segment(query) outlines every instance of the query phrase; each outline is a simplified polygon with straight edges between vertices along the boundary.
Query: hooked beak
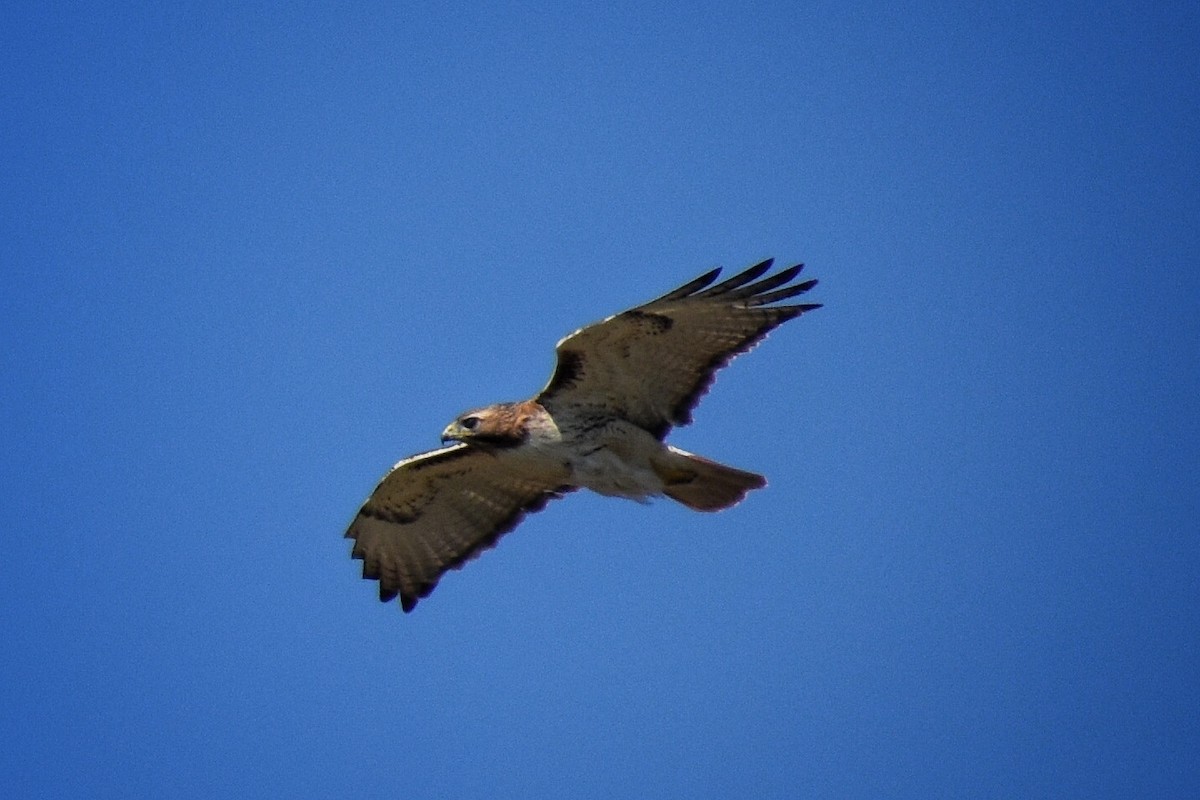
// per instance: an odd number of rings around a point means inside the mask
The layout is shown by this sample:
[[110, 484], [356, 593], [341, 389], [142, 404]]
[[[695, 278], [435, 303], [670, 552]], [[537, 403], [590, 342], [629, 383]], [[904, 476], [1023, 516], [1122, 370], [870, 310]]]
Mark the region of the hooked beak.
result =
[[441, 443], [446, 444], [452, 441], [461, 441], [461, 428], [457, 422], [451, 422], [443, 431], [441, 435]]

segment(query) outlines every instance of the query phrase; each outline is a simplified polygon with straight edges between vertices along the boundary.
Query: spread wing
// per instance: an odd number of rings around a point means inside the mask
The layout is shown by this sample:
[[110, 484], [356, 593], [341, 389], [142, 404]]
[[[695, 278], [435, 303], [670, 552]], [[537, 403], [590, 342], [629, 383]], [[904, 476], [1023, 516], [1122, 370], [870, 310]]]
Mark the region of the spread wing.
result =
[[747, 351], [774, 328], [820, 304], [771, 305], [810, 290], [816, 279], [789, 285], [804, 265], [796, 265], [762, 279], [774, 261], [769, 259], [715, 286], [710, 286], [721, 272], [719, 267], [657, 299], [578, 330], [558, 343], [556, 372], [536, 399], [552, 413], [570, 408], [577, 414], [590, 408], [614, 411], [662, 439], [672, 426], [691, 423], [691, 411], [711, 385], [716, 372], [737, 355]]
[[363, 560], [363, 578], [379, 580], [379, 598], [386, 603], [398, 595], [404, 611], [409, 611], [434, 589], [443, 573], [460, 566], [497, 542], [500, 536], [514, 528], [527, 513], [535, 512], [566, 491], [524, 461], [517, 463], [510, 451], [486, 449], [457, 444], [402, 460], [385, 476], [358, 513], [345, 536], [355, 540], [352, 556]]

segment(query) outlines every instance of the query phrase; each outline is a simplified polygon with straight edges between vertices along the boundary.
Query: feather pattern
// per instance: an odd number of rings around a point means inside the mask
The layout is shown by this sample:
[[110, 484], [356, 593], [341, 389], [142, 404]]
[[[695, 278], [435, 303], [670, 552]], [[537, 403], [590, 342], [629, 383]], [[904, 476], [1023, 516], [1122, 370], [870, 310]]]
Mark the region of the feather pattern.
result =
[[807, 311], [818, 308], [819, 304], [771, 305], [807, 292], [817, 283], [816, 279], [786, 286], [798, 276], [804, 265], [790, 267], [763, 279], [774, 263], [770, 258], [712, 287], [721, 270], [717, 268], [657, 299], [578, 330], [558, 343], [556, 372], [536, 399], [554, 416], [575, 414], [598, 403], [612, 406], [612, 411], [662, 439], [674, 425], [690, 424], [692, 410], [711, 385], [716, 372], [739, 354], [753, 348], [771, 329]]
[[356, 540], [351, 555], [363, 561], [363, 578], [378, 579], [380, 600], [387, 601], [399, 596], [402, 607], [407, 612], [434, 589], [444, 571], [458, 568], [492, 546], [529, 513], [539, 511], [570, 488], [560, 486], [561, 475], [542, 474], [526, 460], [504, 450], [489, 450], [457, 444], [400, 461], [381, 481], [349, 527], [345, 537]]

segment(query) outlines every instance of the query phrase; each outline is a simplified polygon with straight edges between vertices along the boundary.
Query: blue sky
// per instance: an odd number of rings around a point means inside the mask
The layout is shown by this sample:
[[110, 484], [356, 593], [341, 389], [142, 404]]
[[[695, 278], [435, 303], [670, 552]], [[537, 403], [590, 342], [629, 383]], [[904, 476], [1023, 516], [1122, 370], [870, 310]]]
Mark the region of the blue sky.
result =
[[[1200, 269], [1200, 14], [1193, 3], [837, 4], [300, 4], [277, 10], [213, 4], [9, 4], [0, 15], [0, 531], [1, 789], [10, 797], [824, 797], [1188, 797], [1200, 792]], [[466, 407], [532, 395], [551, 372], [553, 342], [576, 327], [655, 296], [718, 264], [739, 269], [770, 255], [807, 264], [825, 308], [786, 326], [728, 369], [674, 444], [768, 475], [770, 487], [717, 516], [576, 494], [536, 515], [407, 615], [378, 601], [341, 535], [372, 486], [395, 460], [436, 445], [442, 426]]]

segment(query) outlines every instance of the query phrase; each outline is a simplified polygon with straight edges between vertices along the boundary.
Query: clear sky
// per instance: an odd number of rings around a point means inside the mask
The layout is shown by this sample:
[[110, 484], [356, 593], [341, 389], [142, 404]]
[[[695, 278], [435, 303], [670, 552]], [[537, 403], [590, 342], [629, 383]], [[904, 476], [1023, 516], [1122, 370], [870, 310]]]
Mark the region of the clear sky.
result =
[[[0, 17], [0, 790], [10, 798], [667, 797], [1195, 797], [1200, 791], [1200, 9], [1196, 3], [835, 3], [288, 4], [277, 11], [219, 4], [7, 3]], [[532, 518], [407, 615], [378, 601], [342, 535], [362, 500], [395, 460], [435, 446], [444, 424], [467, 407], [533, 395], [551, 373], [554, 341], [576, 327], [656, 296], [716, 265], [737, 269], [769, 256], [807, 264], [823, 309], [787, 325], [726, 371], [674, 444], [767, 475], [771, 485], [731, 511], [703, 516], [665, 500], [647, 506], [577, 493]]]

